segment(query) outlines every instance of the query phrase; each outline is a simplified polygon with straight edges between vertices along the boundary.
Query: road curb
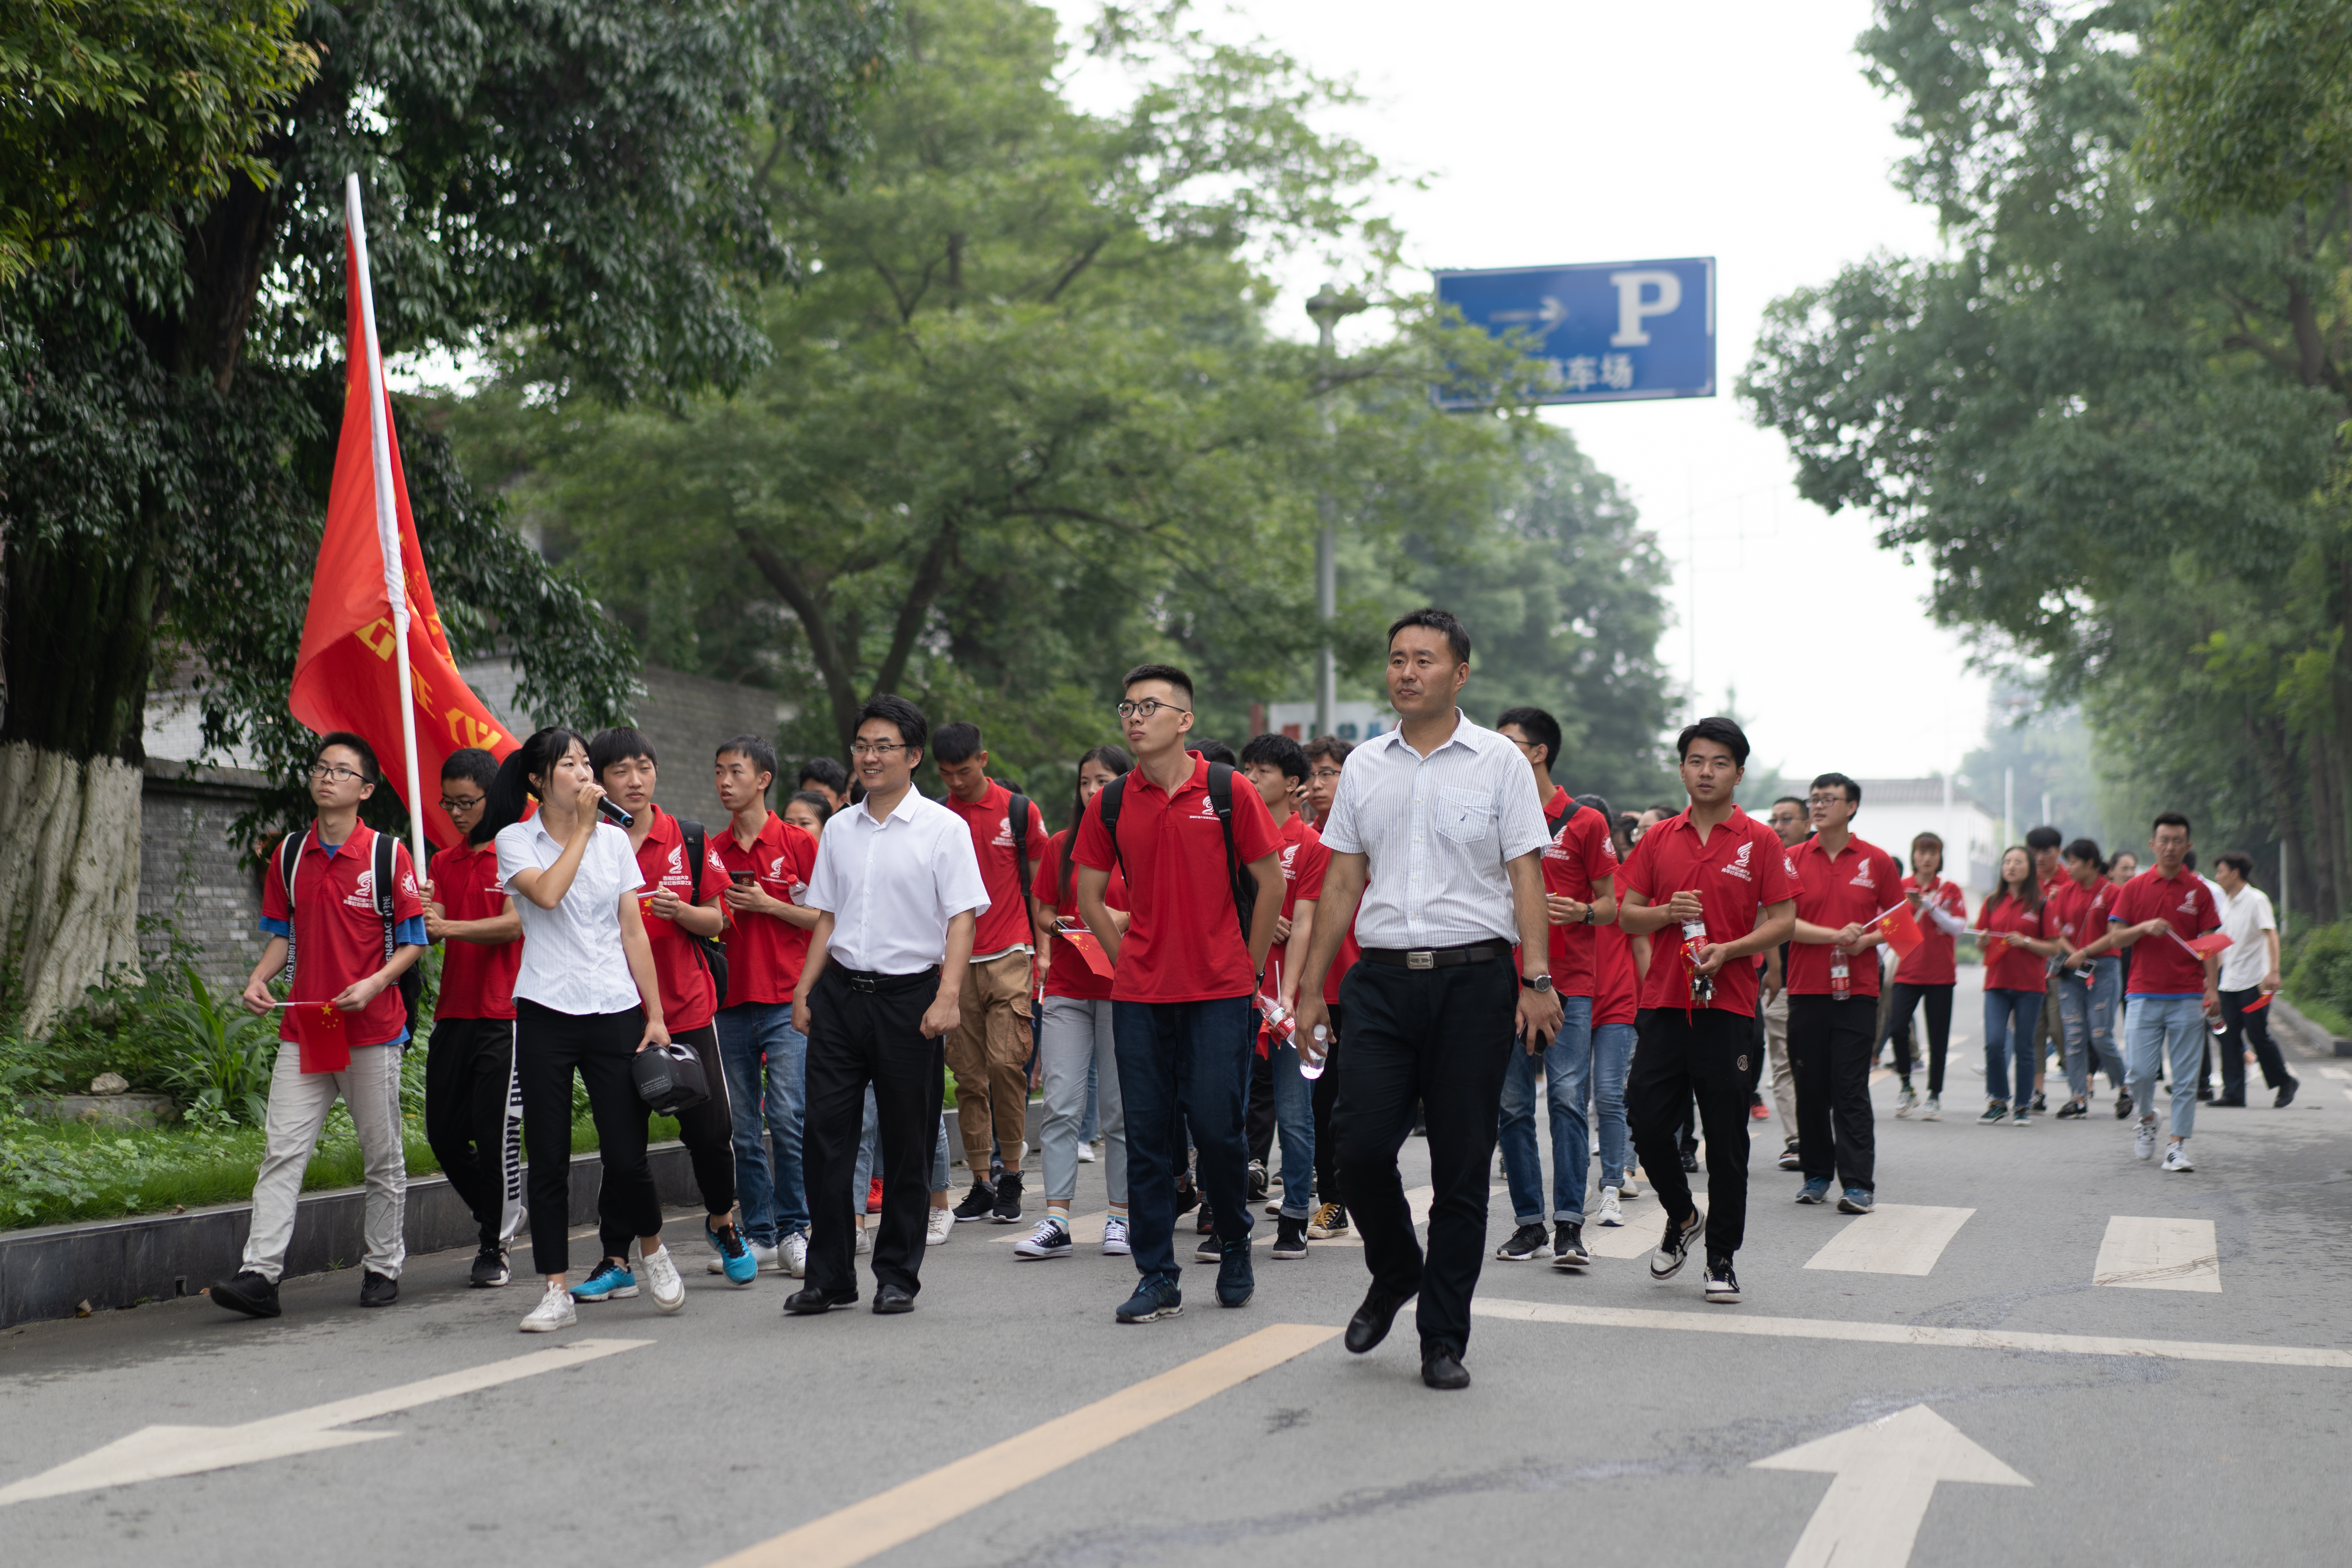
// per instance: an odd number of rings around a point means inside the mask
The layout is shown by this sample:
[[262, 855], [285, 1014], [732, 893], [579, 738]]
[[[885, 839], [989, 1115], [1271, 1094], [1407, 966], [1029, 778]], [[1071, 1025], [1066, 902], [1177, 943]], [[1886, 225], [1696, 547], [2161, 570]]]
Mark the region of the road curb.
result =
[[[0, 1233], [0, 1328], [196, 1294], [213, 1281], [236, 1272], [250, 1224], [251, 1204], [247, 1202], [162, 1215]], [[363, 1253], [364, 1187], [357, 1186], [304, 1194], [284, 1270], [289, 1278], [356, 1265]], [[404, 1237], [411, 1255], [475, 1245], [478, 1228], [443, 1175], [411, 1177], [405, 1193]], [[665, 1207], [699, 1206], [699, 1198], [685, 1148], [670, 1142], [649, 1151], [656, 1184]], [[572, 1157], [568, 1228], [594, 1224], [601, 1184], [601, 1156], [592, 1152]]]

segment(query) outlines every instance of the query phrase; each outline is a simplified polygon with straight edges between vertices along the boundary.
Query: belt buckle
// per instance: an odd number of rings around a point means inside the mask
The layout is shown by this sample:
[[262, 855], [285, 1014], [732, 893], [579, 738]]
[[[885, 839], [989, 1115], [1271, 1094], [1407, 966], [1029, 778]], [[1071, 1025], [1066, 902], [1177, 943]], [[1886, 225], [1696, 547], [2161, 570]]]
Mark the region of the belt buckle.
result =
[[850, 977], [850, 984], [855, 991], [868, 994], [875, 994], [877, 990], [877, 983], [873, 978], [865, 976]]
[[1407, 968], [1411, 970], [1430, 970], [1435, 968], [1435, 952], [1426, 950], [1407, 951], [1405, 956]]

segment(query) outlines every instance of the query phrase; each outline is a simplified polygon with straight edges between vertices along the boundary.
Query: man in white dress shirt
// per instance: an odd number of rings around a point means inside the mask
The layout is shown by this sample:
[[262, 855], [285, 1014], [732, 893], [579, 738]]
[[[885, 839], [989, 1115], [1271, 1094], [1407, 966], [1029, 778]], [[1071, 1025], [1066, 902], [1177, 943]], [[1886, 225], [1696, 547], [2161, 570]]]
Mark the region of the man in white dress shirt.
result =
[[911, 787], [929, 732], [924, 714], [899, 697], [884, 695], [864, 705], [852, 748], [852, 765], [866, 798], [827, 822], [803, 902], [821, 911], [793, 1001], [793, 1026], [807, 1037], [805, 1157], [813, 1223], [804, 1287], [785, 1302], [790, 1315], [818, 1315], [857, 1300], [852, 1184], [868, 1086], [876, 1095], [883, 1208], [872, 1256], [879, 1315], [911, 1311], [924, 1253], [930, 1172], [944, 1088], [943, 1037], [958, 1023], [977, 918], [990, 902], [963, 820]]
[[[1321, 834], [1331, 854], [1310, 951], [1300, 972], [1297, 1026], [1303, 1059], [1319, 1057], [1313, 1032], [1327, 1022], [1321, 982], [1351, 927], [1363, 951], [1340, 987], [1349, 1032], [1334, 1118], [1342, 1184], [1362, 1236], [1372, 1285], [1346, 1331], [1347, 1349], [1361, 1354], [1381, 1342], [1402, 1302], [1417, 1294], [1423, 1383], [1435, 1389], [1465, 1388], [1470, 1300], [1486, 1251], [1487, 1196], [1505, 1072], [1515, 1037], [1536, 1054], [1561, 1029], [1563, 1012], [1549, 971], [1549, 942], [1539, 857], [1550, 838], [1524, 755], [1507, 740], [1465, 719], [1455, 701], [1469, 674], [1470, 637], [1446, 611], [1424, 608], [1402, 617], [1390, 629], [1387, 688], [1401, 727], [1360, 745], [1349, 758]], [[1411, 1128], [1416, 1097], [1424, 1104], [1433, 1194], [1426, 1259], [1417, 1240], [1395, 1158]]]

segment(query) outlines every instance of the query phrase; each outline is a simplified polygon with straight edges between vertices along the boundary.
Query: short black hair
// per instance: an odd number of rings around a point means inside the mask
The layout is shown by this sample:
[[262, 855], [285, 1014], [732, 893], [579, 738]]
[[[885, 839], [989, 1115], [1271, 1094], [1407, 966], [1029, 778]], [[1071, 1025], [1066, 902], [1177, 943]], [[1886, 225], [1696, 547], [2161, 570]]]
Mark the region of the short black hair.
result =
[[831, 801], [822, 794], [811, 791], [800, 791], [789, 796], [786, 804], [798, 803], [806, 805], [818, 815], [820, 826], [828, 822], [835, 808]]
[[846, 769], [838, 760], [826, 756], [817, 756], [803, 761], [799, 769], [796, 782], [803, 785], [813, 779], [836, 794], [846, 794], [850, 781]]
[[2095, 841], [2084, 837], [2064, 845], [2061, 858], [2089, 862], [2103, 871], [2106, 868], [2106, 863], [2102, 857], [2099, 847]]
[[1318, 735], [1305, 742], [1302, 749], [1308, 761], [1327, 758], [1343, 765], [1354, 748], [1355, 742], [1331, 735]]
[[1676, 744], [1678, 761], [1686, 760], [1688, 750], [1695, 742], [1704, 739], [1724, 745], [1728, 749], [1736, 764], [1743, 769], [1749, 754], [1749, 742], [1738, 724], [1728, 717], [1709, 715], [1680, 731]]
[[636, 729], [627, 726], [614, 726], [597, 731], [588, 741], [587, 751], [593, 775], [601, 783], [607, 769], [620, 762], [640, 757], [658, 767], [657, 757], [650, 742]]
[[773, 746], [762, 737], [746, 733], [736, 735], [719, 744], [714, 751], [714, 761], [730, 754], [740, 755], [758, 771], [773, 776], [777, 770], [777, 758]]
[[1656, 803], [1645, 808], [1644, 812], [1656, 812], [1668, 818], [1682, 814], [1685, 808], [1664, 803]]
[[1122, 681], [1122, 691], [1146, 681], [1160, 681], [1170, 685], [1181, 692], [1188, 707], [1195, 701], [1194, 689], [1191, 677], [1181, 668], [1169, 664], [1148, 663], [1136, 666], [1127, 673]]
[[1503, 710], [1495, 721], [1497, 731], [1507, 724], [1517, 727], [1531, 740], [1544, 746], [1546, 752], [1544, 766], [1548, 772], [1559, 761], [1563, 735], [1558, 721], [1546, 710], [1531, 706], [1520, 706]]
[[2198, 859], [2195, 850], [2191, 848], [2184, 851], [2182, 861], [2183, 867], [2193, 871], [2198, 869]]
[[1229, 766], [1238, 766], [1238, 759], [1231, 748], [1223, 742], [1213, 739], [1204, 739], [1196, 742], [1191, 749], [1196, 752], [1206, 761], [1213, 763], [1223, 763]]
[[1606, 799], [1596, 795], [1586, 794], [1570, 797], [1576, 805], [1592, 809], [1599, 813], [1605, 818], [1614, 822], [1615, 818]]
[[2058, 849], [2063, 842], [2063, 834], [2056, 827], [2044, 825], [2036, 826], [2029, 830], [2024, 840], [2026, 847], [2032, 851], [2052, 850]]
[[935, 763], [960, 763], [980, 753], [982, 749], [982, 731], [975, 723], [959, 721], [941, 725], [931, 738], [931, 755]]
[[442, 780], [462, 779], [474, 783], [487, 792], [497, 774], [498, 760], [485, 748], [468, 747], [453, 752], [444, 760], [440, 775]]
[[1279, 733], [1263, 733], [1253, 738], [1244, 744], [1240, 753], [1240, 764], [1269, 763], [1294, 780], [1304, 782], [1310, 773], [1304, 750], [1295, 740]]
[[1784, 795], [1774, 799], [1769, 805], [1775, 805], [1785, 803], [1795, 805], [1802, 815], [1810, 804], [1802, 798], [1790, 795]]
[[1472, 643], [1468, 632], [1460, 621], [1449, 612], [1436, 607], [1425, 607], [1402, 615], [1389, 626], [1386, 641], [1391, 645], [1401, 631], [1412, 627], [1424, 627], [1437, 631], [1444, 636], [1458, 664], [1467, 664], [1471, 659]]
[[361, 763], [360, 771], [365, 783], [373, 786], [382, 782], [381, 769], [377, 756], [371, 744], [362, 737], [347, 731], [334, 731], [323, 734], [313, 752], [314, 759], [322, 756], [326, 750], [339, 745], [354, 752]]
[[856, 728], [869, 721], [879, 720], [892, 724], [898, 731], [901, 742], [911, 751], [920, 752], [925, 748], [929, 733], [928, 721], [919, 708], [906, 700], [892, 694], [877, 694], [864, 704], [856, 714]]
[[2168, 826], [2179, 826], [2186, 834], [2191, 831], [2189, 820], [2183, 815], [2177, 812], [2166, 812], [2158, 815], [2153, 819], [2151, 833], [2155, 829]]
[[1858, 806], [1862, 799], [1862, 789], [1858, 783], [1841, 773], [1831, 772], [1816, 775], [1809, 788], [1815, 790], [1831, 787], [1840, 788], [1849, 804]]
[[2251, 856], [2242, 850], [2228, 850], [2218, 856], [2215, 862], [2217, 868], [2226, 866], [2234, 869], [2244, 879], [2251, 880], [2253, 874], [2254, 865]]

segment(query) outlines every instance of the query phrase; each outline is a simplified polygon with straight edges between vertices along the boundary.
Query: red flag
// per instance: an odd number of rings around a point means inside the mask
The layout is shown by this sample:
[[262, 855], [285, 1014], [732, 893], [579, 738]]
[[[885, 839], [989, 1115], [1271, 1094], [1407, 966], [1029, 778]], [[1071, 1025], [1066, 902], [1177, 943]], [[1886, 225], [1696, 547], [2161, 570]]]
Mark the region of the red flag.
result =
[[1114, 972], [1108, 957], [1090, 931], [1074, 931], [1065, 928], [1055, 932], [1058, 940], [1067, 942], [1079, 952], [1091, 972], [1104, 978], [1110, 978]]
[[1899, 961], [1909, 957], [1924, 942], [1924, 937], [1907, 903], [1902, 903], [1889, 910], [1876, 922], [1887, 945], [1896, 952]]
[[2182, 945], [2201, 957], [2216, 954], [2233, 945], [2233, 939], [2217, 931], [2182, 942]]
[[421, 801], [406, 799], [404, 732], [395, 653], [397, 642], [378, 514], [376, 466], [371, 417], [372, 311], [366, 310], [361, 254], [347, 229], [348, 339], [346, 403], [320, 549], [289, 699], [292, 716], [316, 732], [347, 730], [366, 739], [379, 754], [386, 779], [428, 837], [446, 848], [461, 837], [437, 804], [436, 784], [447, 755], [465, 747], [482, 747], [503, 759], [517, 744], [459, 676], [432, 596], [409, 504], [387, 396], [381, 405], [401, 574], [408, 616], [407, 647]]

